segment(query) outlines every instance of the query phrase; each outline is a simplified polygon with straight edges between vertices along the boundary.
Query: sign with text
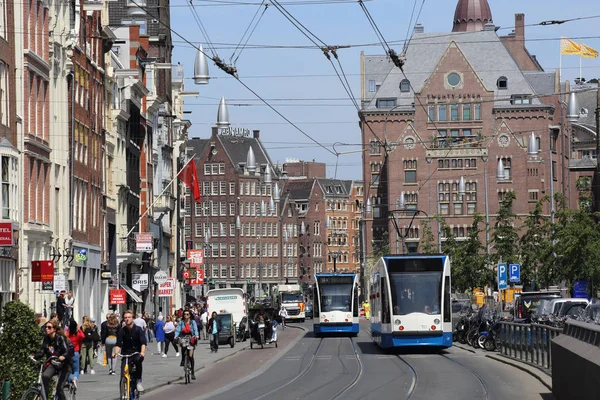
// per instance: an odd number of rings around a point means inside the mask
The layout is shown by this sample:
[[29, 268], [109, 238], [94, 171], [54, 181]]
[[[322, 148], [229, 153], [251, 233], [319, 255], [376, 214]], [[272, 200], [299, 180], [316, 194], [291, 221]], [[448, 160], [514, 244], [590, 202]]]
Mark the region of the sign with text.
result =
[[139, 292], [141, 292], [147, 289], [148, 288], [149, 278], [149, 274], [133, 273], [132, 276], [132, 283], [131, 287], [135, 290]]
[[516, 282], [514, 283], [520, 282], [520, 264], [509, 264], [509, 281], [512, 282]]
[[499, 263], [497, 267], [498, 279], [498, 290], [502, 290], [507, 289], [508, 285], [507, 272], [507, 264], [505, 263]]
[[168, 279], [169, 278], [167, 273], [165, 271], [159, 270], [161, 271], [157, 271], [154, 276], [154, 280], [158, 285], [165, 283]]
[[114, 289], [109, 291], [109, 303], [112, 305], [125, 305], [126, 303], [126, 291], [123, 289]]
[[190, 279], [188, 282], [188, 284], [193, 286], [194, 285], [203, 285], [204, 281], [203, 278], [197, 278], [195, 279]]
[[246, 137], [250, 137], [251, 133], [251, 130], [247, 128], [231, 127], [227, 127], [225, 128], [221, 128], [220, 130], [220, 134], [226, 136]]
[[0, 225], [0, 246], [13, 246], [14, 242], [13, 241], [13, 230], [12, 223], [10, 222], [1, 222]]
[[41, 290], [44, 292], [53, 292], [53, 282], [47, 281], [49, 282], [41, 282], [42, 284]]
[[64, 274], [56, 274], [55, 276], [54, 274], [53, 291], [56, 292], [66, 291], [68, 290], [67, 285], [67, 276]]
[[31, 282], [54, 282], [54, 260], [40, 260], [38, 261], [32, 261], [32, 269]]
[[168, 278], [166, 282], [159, 285], [158, 290], [158, 297], [170, 297], [174, 295], [175, 287], [175, 279], [173, 278]]
[[151, 233], [137, 233], [136, 236], [136, 251], [141, 252], [153, 251], [153, 237]]
[[198, 249], [200, 250], [188, 250], [187, 253], [188, 258], [190, 262], [190, 267], [193, 268], [200, 268], [204, 263], [204, 250]]

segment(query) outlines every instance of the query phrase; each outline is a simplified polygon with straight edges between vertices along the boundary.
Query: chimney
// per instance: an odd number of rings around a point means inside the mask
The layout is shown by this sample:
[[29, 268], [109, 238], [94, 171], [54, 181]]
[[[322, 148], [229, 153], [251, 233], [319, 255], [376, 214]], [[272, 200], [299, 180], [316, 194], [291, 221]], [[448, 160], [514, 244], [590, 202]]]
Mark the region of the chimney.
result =
[[486, 23], [483, 30], [486, 31], [495, 31], [496, 29], [495, 25], [492, 23]]
[[218, 129], [220, 129], [216, 126], [213, 126], [212, 129], [212, 136], [214, 136], [218, 135]]
[[416, 24], [414, 28], [414, 32], [415, 34], [420, 33], [424, 33], [424, 26], [421, 24]]
[[259, 139], [259, 137], [260, 131], [258, 130], [253, 130], [253, 138], [258, 139]]
[[524, 29], [524, 21], [525, 17], [522, 13], [520, 14], [515, 14], [515, 36], [516, 40], [524, 41], [525, 34]]

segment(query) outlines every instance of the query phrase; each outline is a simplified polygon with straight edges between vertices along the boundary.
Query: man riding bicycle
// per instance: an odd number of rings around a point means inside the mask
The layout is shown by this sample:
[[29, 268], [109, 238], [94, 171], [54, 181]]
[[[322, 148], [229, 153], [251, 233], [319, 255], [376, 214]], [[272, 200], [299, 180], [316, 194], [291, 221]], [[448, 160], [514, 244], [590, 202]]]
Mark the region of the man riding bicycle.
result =
[[70, 371], [70, 360], [73, 355], [70, 351], [68, 344], [68, 340], [65, 335], [57, 320], [50, 320], [44, 325], [46, 332], [39, 352], [33, 357], [37, 360], [53, 357], [59, 357], [48, 362], [42, 375], [43, 386], [47, 391], [50, 387], [50, 381], [53, 376], [57, 375], [56, 392], [58, 400], [67, 400], [64, 391], [64, 386]]
[[[142, 379], [142, 365], [145, 355], [147, 342], [143, 330], [138, 326], [134, 324], [134, 313], [130, 310], [126, 310], [123, 315], [125, 326], [118, 332], [116, 345], [113, 351], [113, 358], [120, 354], [126, 355], [130, 355], [134, 353], [140, 353], [131, 357], [129, 362], [130, 366], [130, 373], [133, 382], [137, 382], [136, 387], [139, 392], [143, 392]], [[125, 359], [122, 359], [121, 370], [121, 377], [123, 376], [125, 365]]]
[[[186, 309], [183, 313], [183, 318], [179, 323], [176, 328], [175, 334], [175, 338], [187, 336], [189, 337], [191, 348], [188, 353], [189, 359], [190, 359], [191, 375], [192, 380], [196, 379], [194, 369], [195, 364], [194, 359], [194, 353], [195, 345], [199, 337], [199, 333], [196, 322], [191, 315], [191, 311]], [[180, 366], [184, 366], [185, 353], [186, 349], [182, 348], [181, 354], [182, 358]]]

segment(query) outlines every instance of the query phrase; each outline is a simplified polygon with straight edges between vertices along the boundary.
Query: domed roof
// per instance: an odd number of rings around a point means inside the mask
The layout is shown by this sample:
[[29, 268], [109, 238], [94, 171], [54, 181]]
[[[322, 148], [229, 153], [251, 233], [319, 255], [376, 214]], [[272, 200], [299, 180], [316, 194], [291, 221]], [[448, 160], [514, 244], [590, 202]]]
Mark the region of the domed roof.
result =
[[493, 22], [491, 10], [487, 0], [459, 0], [455, 12], [453, 23], [453, 32], [468, 32], [483, 31], [486, 24]]

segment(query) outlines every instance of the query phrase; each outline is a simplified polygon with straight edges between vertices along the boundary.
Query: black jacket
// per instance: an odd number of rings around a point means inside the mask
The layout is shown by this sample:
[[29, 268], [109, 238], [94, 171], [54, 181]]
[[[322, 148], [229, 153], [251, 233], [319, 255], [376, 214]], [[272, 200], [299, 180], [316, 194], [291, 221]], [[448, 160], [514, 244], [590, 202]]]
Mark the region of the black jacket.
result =
[[53, 340], [49, 335], [45, 335], [42, 342], [39, 352], [33, 357], [38, 360], [43, 358], [46, 359], [52, 356], [58, 357], [62, 356], [69, 360], [70, 357], [67, 342], [69, 339], [62, 335], [56, 334]]
[[107, 337], [112, 336], [117, 336], [118, 338], [118, 333], [121, 329], [121, 325], [119, 324], [118, 323], [116, 327], [109, 327], [107, 326], [107, 322], [106, 321], [101, 324], [101, 344], [104, 345]]
[[[206, 329], [208, 334], [212, 334], [213, 318], [210, 318], [206, 327]], [[220, 319], [218, 318], [216, 318], [217, 326], [217, 331], [220, 332], [221, 332], [222, 328], [222, 324]]]
[[145, 334], [141, 328], [134, 324], [130, 331], [126, 326], [119, 330], [117, 337], [117, 342], [116, 346], [121, 347], [121, 353], [125, 355], [131, 354], [137, 352], [141, 352], [141, 345], [147, 345]]
[[86, 328], [83, 332], [85, 336], [85, 337], [82, 341], [82, 343], [88, 345], [93, 344], [95, 347], [100, 340], [100, 336], [99, 334], [96, 326], [92, 327], [94, 328]]

